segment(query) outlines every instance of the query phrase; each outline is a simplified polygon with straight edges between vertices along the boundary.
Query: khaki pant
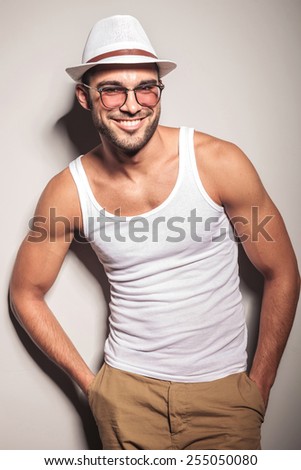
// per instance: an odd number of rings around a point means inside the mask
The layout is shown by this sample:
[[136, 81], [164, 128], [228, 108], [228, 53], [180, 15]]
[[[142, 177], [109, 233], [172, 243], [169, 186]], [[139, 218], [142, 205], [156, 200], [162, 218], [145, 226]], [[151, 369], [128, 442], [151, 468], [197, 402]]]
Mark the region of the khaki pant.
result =
[[178, 449], [211, 450], [260, 449], [261, 425], [264, 419], [264, 404], [256, 384], [250, 380], [246, 373], [238, 373], [212, 382], [196, 383], [183, 383], [158, 380], [119, 370], [104, 364], [92, 383], [89, 393], [89, 402], [97, 423], [104, 450], [119, 449], [148, 449], [157, 450]]

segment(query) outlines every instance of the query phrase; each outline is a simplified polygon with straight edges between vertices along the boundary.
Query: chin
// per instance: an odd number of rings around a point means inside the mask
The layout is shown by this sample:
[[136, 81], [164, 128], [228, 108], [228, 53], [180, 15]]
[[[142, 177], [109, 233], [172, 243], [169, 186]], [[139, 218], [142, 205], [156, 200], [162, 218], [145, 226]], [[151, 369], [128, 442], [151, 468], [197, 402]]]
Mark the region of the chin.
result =
[[129, 156], [133, 156], [143, 149], [150, 140], [154, 134], [158, 126], [160, 116], [158, 115], [155, 120], [146, 127], [146, 129], [142, 129], [132, 133], [127, 133], [125, 136], [123, 132], [120, 132], [112, 129], [100, 122], [95, 123], [95, 128], [96, 127], [101, 136], [105, 137], [108, 142], [110, 143], [120, 151]]
[[129, 156], [133, 156], [138, 153], [141, 149], [143, 149], [148, 142], [152, 136], [147, 136], [143, 135], [142, 137], [136, 137], [133, 135], [128, 137], [122, 138], [118, 138], [116, 135], [116, 139], [112, 139], [111, 141], [113, 145], [117, 147], [118, 149], [124, 153]]

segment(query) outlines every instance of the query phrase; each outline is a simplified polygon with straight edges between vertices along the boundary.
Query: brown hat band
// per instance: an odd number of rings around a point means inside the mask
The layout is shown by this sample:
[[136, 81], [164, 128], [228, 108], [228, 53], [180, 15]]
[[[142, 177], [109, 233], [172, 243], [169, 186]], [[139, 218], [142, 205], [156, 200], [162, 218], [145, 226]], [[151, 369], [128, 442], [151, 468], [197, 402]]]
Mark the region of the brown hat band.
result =
[[147, 51], [138, 49], [121, 49], [123, 50], [118, 50], [102, 54], [88, 60], [87, 63], [96, 62], [97, 62], [103, 59], [116, 56], [129, 55], [140, 55], [150, 57], [157, 59], [157, 56]]

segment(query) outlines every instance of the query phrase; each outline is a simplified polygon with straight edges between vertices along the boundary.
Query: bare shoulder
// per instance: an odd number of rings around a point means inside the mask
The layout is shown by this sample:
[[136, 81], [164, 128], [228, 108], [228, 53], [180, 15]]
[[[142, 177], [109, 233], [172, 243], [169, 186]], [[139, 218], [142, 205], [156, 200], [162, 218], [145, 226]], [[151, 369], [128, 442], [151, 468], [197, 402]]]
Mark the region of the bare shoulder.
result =
[[48, 183], [44, 189], [39, 199], [35, 213], [35, 216], [42, 216], [47, 217], [51, 214], [56, 217], [67, 217], [71, 220], [80, 220], [81, 216], [81, 211], [76, 187], [72, 176], [68, 167], [54, 176]]
[[200, 177], [203, 181], [204, 186], [209, 188], [209, 192], [213, 193], [213, 197], [219, 204], [224, 205], [239, 197], [250, 197], [256, 191], [263, 191], [263, 187], [257, 172], [249, 158], [246, 155], [236, 144], [199, 132], [195, 132], [194, 142], [195, 146], [196, 161]]
[[197, 163], [214, 167], [218, 170], [220, 167], [222, 171], [227, 170], [227, 169], [234, 172], [242, 167], [254, 168], [250, 161], [243, 151], [234, 143], [200, 132], [195, 132], [194, 140]]
[[159, 126], [158, 127], [158, 132], [164, 143], [167, 147], [174, 147], [178, 148], [179, 133], [180, 129], [175, 127], [170, 127], [161, 125]]

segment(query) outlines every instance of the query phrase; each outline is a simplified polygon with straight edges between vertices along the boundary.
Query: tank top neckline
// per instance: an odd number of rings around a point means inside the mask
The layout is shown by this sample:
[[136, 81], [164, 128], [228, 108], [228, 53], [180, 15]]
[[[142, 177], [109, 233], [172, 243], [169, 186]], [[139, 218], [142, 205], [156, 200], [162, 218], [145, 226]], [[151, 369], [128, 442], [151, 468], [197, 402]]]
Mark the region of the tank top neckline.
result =
[[[188, 128], [180, 127], [178, 137], [178, 172], [176, 181], [171, 191], [165, 200], [157, 206], [150, 210], [145, 212], [133, 215], [129, 215], [121, 216], [126, 220], [130, 220], [135, 218], [144, 217], [148, 217], [158, 212], [167, 206], [172, 200], [175, 196], [181, 184], [183, 179], [184, 169], [184, 153], [183, 148], [184, 134], [185, 130], [188, 131]], [[84, 184], [90, 199], [93, 204], [99, 212], [104, 212], [107, 217], [120, 217], [119, 215], [113, 214], [100, 205], [95, 196], [92, 190], [88, 177], [84, 168], [81, 160], [84, 155], [80, 155], [77, 160], [78, 165], [78, 169], [82, 176]]]

